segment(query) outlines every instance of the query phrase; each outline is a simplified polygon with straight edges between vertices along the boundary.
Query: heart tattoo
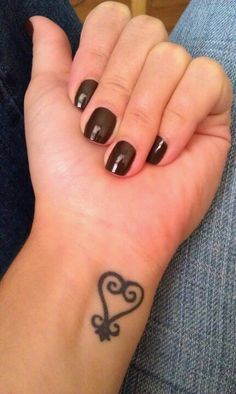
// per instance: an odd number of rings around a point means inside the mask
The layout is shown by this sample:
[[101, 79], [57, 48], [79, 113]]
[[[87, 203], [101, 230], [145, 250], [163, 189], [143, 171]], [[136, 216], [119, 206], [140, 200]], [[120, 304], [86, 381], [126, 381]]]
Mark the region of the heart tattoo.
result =
[[[92, 316], [91, 321], [92, 324], [95, 329], [95, 333], [99, 335], [100, 341], [102, 342], [106, 340], [110, 341], [111, 336], [118, 336], [120, 332], [120, 328], [119, 324], [114, 321], [118, 321], [117, 320], [138, 308], [141, 304], [144, 298], [144, 290], [138, 283], [133, 281], [125, 280], [118, 274], [114, 272], [108, 272], [102, 274], [98, 282], [98, 292], [101, 299], [103, 310], [103, 316], [97, 314]], [[111, 317], [108, 308], [108, 303], [105, 296], [105, 291], [106, 291], [113, 295], [120, 295], [124, 301], [131, 305], [131, 307], [112, 316]]]

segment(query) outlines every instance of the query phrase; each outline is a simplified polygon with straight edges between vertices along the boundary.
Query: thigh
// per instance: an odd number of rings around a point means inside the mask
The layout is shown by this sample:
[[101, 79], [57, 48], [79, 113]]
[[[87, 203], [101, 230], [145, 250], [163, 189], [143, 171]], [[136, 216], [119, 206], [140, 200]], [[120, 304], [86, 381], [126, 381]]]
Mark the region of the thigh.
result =
[[49, 17], [61, 26], [67, 32], [74, 53], [78, 47], [81, 29], [81, 24], [68, 2], [64, 0], [42, 0], [38, 1], [32, 0], [25, 1], [15, 0], [2, 0], [0, 11], [0, 135], [0, 277], [1, 277], [23, 244], [30, 230], [34, 211], [34, 198], [29, 173], [24, 133], [23, 104], [24, 94], [30, 79], [32, 55], [32, 47], [31, 40], [24, 29], [24, 23], [32, 15], [43, 15]]
[[[146, 393], [188, 393], [195, 394], [236, 393], [236, 286], [235, 282], [236, 254], [236, 146], [235, 142], [236, 116], [234, 102], [232, 117], [232, 126], [233, 144], [219, 191], [211, 208], [201, 225], [189, 239], [181, 246], [164, 277], [157, 293], [150, 318], [144, 334], [124, 383], [122, 392], [139, 394]], [[193, 0], [174, 30], [171, 36], [172, 41], [179, 43], [186, 47], [194, 57], [205, 55], [214, 58], [222, 64], [232, 81], [235, 92], [236, 86], [236, 5], [235, 0]]]

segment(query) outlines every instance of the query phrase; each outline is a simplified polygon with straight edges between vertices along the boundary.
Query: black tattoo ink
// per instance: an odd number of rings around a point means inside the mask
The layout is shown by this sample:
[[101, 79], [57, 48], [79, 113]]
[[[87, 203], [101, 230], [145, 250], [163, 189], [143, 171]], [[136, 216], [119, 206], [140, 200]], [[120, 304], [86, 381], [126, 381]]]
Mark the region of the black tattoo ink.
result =
[[[111, 336], [118, 336], [120, 332], [120, 328], [119, 324], [114, 322], [117, 320], [138, 308], [141, 304], [144, 298], [144, 291], [142, 287], [136, 282], [123, 279], [120, 275], [114, 272], [105, 272], [100, 278], [98, 284], [98, 292], [101, 299], [103, 310], [103, 316], [97, 314], [92, 316], [91, 321], [92, 325], [96, 328], [95, 333], [99, 335], [100, 341], [102, 342], [106, 340], [110, 341]], [[105, 289], [109, 292], [114, 295], [121, 295], [127, 303], [132, 304], [130, 308], [113, 316], [110, 316], [106, 299], [104, 293]], [[104, 282], [108, 279], [107, 283]]]

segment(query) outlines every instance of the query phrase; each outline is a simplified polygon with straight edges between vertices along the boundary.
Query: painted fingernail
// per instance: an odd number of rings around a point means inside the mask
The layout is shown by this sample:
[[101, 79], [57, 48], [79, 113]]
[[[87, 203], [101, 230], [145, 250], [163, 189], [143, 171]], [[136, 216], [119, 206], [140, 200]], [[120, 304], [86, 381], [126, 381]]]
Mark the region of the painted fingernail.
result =
[[103, 144], [107, 142], [112, 134], [114, 130], [116, 123], [116, 116], [109, 110], [105, 108], [101, 107], [99, 107], [93, 112], [85, 128], [84, 136], [92, 141]]
[[80, 109], [83, 110], [85, 109], [96, 89], [98, 85], [98, 83], [97, 81], [88, 79], [82, 82], [76, 94], [75, 99], [75, 106]]
[[117, 175], [124, 175], [127, 173], [131, 166], [134, 160], [136, 155], [136, 151], [134, 147], [129, 143], [126, 141], [119, 141], [115, 146], [112, 151], [109, 157], [105, 167], [107, 170]]
[[29, 19], [24, 23], [23, 27], [25, 31], [28, 35], [31, 39], [32, 38], [34, 30], [32, 22]]
[[147, 162], [155, 165], [159, 163], [161, 161], [165, 154], [168, 147], [166, 142], [159, 136], [158, 135], [152, 147], [146, 160]]

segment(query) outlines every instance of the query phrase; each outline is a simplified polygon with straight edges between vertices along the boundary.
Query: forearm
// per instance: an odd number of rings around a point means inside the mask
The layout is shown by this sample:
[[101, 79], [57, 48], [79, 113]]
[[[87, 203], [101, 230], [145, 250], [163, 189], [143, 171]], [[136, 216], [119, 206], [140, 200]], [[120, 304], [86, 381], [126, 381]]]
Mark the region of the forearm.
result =
[[[6, 393], [59, 393], [102, 394], [117, 393], [133, 353], [143, 331], [150, 309], [154, 293], [161, 275], [157, 268], [123, 248], [119, 253], [113, 252], [107, 248], [102, 256], [96, 254], [96, 249], [89, 250], [74, 244], [74, 248], [66, 242], [53, 240], [53, 233], [50, 243], [47, 236], [44, 243], [37, 234], [33, 233], [2, 282], [0, 289], [0, 349], [1, 359], [5, 361], [0, 363], [0, 391]], [[111, 294], [106, 287], [109, 281], [115, 281], [117, 294]], [[133, 307], [137, 309], [111, 322], [110, 319], [119, 313], [126, 311]], [[129, 290], [135, 290], [134, 302], [129, 303], [123, 298], [128, 296]], [[103, 291], [109, 315], [105, 315], [101, 297]], [[127, 280], [137, 282], [124, 289]], [[108, 272], [107, 276], [102, 284], [102, 275]]]

